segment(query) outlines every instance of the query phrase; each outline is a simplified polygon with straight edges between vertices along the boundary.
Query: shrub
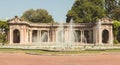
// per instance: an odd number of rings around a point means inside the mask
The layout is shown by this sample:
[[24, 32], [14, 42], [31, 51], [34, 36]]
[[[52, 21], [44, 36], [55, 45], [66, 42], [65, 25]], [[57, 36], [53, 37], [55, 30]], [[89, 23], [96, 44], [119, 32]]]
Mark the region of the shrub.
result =
[[114, 40], [113, 42], [114, 44], [118, 44], [119, 43], [118, 40]]

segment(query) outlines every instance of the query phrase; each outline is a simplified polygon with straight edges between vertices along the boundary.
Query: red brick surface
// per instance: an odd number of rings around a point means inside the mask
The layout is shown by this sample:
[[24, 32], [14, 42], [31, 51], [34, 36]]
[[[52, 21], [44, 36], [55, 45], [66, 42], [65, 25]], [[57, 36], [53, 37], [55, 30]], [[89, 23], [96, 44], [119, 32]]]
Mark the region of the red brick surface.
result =
[[108, 54], [101, 54], [85, 55], [77, 55], [69, 56], [71, 55], [65, 56], [48, 56], [36, 55], [32, 55], [21, 53], [16, 53], [12, 54], [8, 53], [0, 53], [0, 65], [120, 65], [120, 53]]

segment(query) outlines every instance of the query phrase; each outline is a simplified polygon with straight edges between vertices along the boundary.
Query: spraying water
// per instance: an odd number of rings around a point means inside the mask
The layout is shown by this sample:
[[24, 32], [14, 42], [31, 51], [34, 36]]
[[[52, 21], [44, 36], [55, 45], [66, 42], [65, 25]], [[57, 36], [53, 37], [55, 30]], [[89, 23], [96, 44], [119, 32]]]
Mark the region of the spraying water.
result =
[[59, 46], [64, 46], [64, 40], [65, 42], [64, 38], [65, 40], [64, 31], [64, 27], [62, 22], [59, 26], [58, 30], [56, 32], [56, 44]]
[[[74, 29], [73, 19], [71, 19], [69, 25], [68, 25], [68, 32], [65, 34], [65, 28], [64, 28], [64, 24], [62, 23], [60, 23], [58, 28], [56, 32], [56, 37], [55, 38], [56, 38], [56, 42], [54, 42], [56, 44], [55, 46], [56, 46], [57, 48], [60, 47], [60, 48], [65, 50], [65, 49], [71, 49], [74, 45], [76, 42], [79, 42], [79, 40], [80, 39], [79, 36], [76, 31]], [[49, 32], [46, 31], [43, 31], [41, 33], [40, 41], [38, 42], [39, 43], [39, 42], [42, 43], [42, 42], [48, 42], [49, 43], [48, 38], [49, 37], [48, 34]], [[87, 42], [86, 38], [85, 38], [85, 35], [82, 35], [82, 40], [80, 41]], [[67, 37], [67, 42], [65, 37]], [[65, 35], [67, 35], [65, 36]], [[79, 32], [78, 32], [79, 33]]]
[[63, 23], [60, 24], [58, 29], [56, 33], [56, 42], [57, 46], [62, 46], [64, 48], [70, 48], [75, 44], [73, 43], [78, 42], [78, 36], [76, 32], [74, 31], [73, 26], [73, 19], [71, 19], [69, 26], [68, 34], [66, 34], [68, 37], [68, 41], [66, 43], [65, 38], [64, 26]]
[[67, 47], [70, 48], [74, 46], [75, 42], [78, 42], [78, 36], [74, 29], [74, 25], [73, 27], [74, 23], [73, 25], [73, 19], [70, 20], [69, 29], [69, 36], [68, 34], [69, 38], [68, 36], [69, 40], [69, 43], [68, 41]]
[[41, 37], [41, 42], [48, 42], [48, 33], [46, 32], [44, 32]]

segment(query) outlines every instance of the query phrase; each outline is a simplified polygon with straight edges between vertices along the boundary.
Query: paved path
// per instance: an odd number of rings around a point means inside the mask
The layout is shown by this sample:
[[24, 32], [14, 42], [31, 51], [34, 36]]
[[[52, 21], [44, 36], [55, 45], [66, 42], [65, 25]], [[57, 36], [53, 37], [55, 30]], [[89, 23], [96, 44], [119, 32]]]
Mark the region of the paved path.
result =
[[105, 54], [101, 54], [85, 55], [79, 55], [69, 56], [71, 55], [67, 56], [47, 56], [35, 55], [31, 55], [23, 53], [16, 53], [12, 54], [8, 53], [0, 53], [0, 65], [120, 65], [120, 53]]

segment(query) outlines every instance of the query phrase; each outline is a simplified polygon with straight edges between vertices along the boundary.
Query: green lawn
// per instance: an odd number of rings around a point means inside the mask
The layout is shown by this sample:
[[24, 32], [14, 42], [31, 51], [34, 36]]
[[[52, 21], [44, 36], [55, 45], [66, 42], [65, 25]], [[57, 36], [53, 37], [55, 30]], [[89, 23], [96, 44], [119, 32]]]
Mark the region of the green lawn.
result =
[[52, 54], [52, 55], [63, 54], [86, 54], [97, 53], [110, 52], [120, 52], [120, 49], [116, 49], [106, 50], [88, 50], [74, 51], [56, 51], [42, 50], [37, 49], [35, 50], [22, 49], [18, 49], [6, 48], [0, 48], [0, 53], [4, 53], [2, 52], [7, 53], [23, 53], [36, 54], [40, 55], [43, 54], [49, 54], [47, 55]]

